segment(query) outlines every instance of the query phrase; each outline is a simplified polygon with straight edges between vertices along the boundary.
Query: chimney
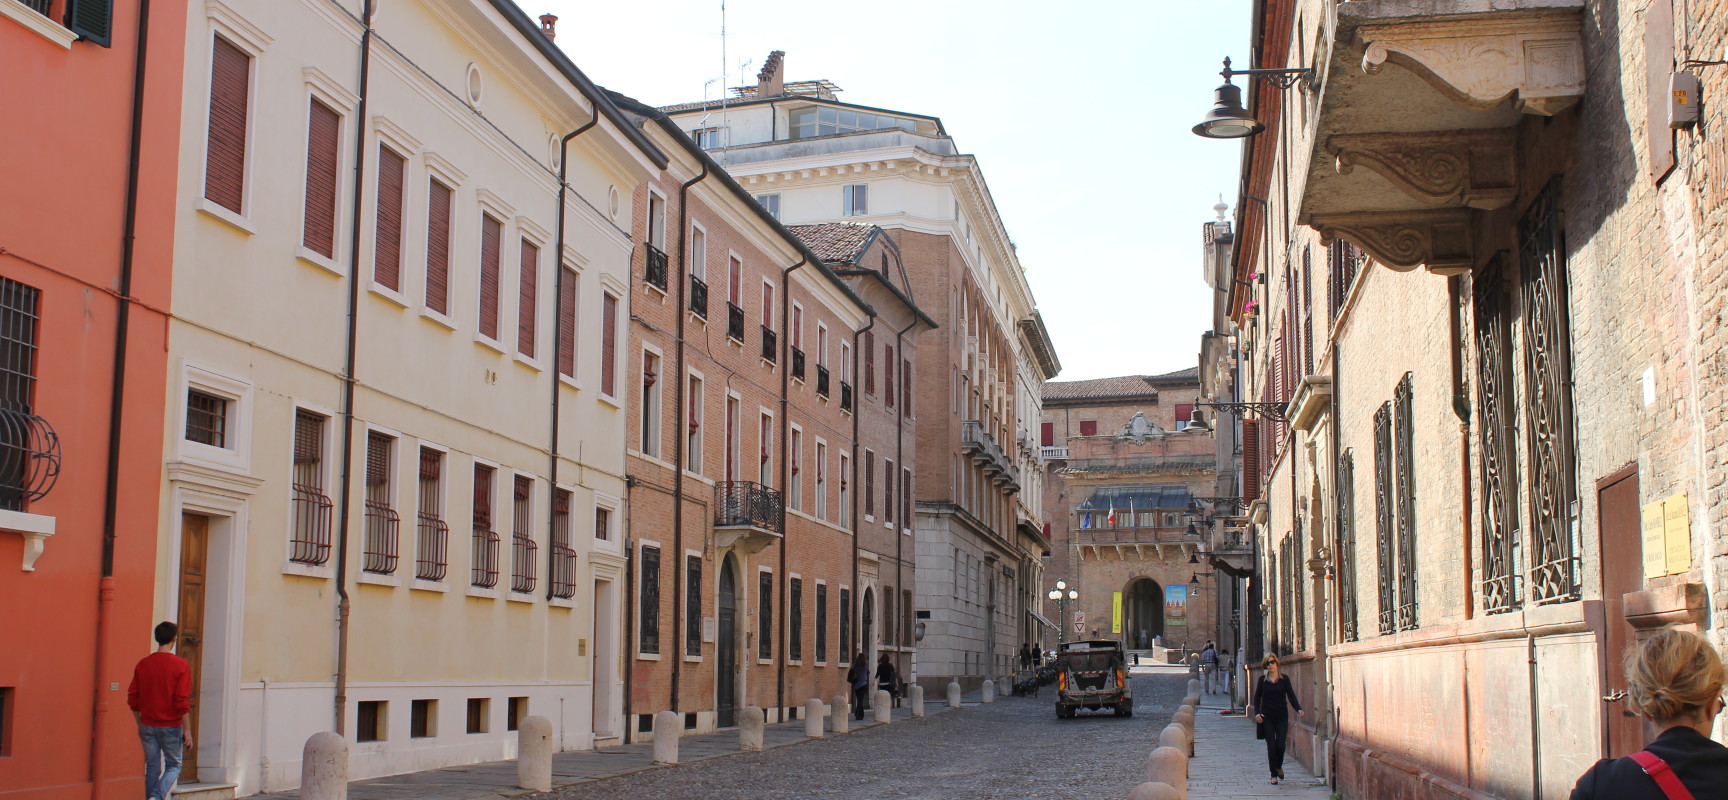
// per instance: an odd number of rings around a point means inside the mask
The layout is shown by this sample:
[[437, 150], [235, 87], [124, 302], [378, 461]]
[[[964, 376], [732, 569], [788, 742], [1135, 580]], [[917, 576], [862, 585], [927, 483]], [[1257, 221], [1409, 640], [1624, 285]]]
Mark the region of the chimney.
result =
[[758, 83], [756, 97], [761, 98], [779, 96], [784, 94], [784, 51], [776, 50], [770, 53], [758, 75]]
[[550, 40], [555, 40], [556, 36], [555, 27], [559, 18], [555, 15], [547, 12], [539, 17], [542, 27], [541, 29], [544, 35]]

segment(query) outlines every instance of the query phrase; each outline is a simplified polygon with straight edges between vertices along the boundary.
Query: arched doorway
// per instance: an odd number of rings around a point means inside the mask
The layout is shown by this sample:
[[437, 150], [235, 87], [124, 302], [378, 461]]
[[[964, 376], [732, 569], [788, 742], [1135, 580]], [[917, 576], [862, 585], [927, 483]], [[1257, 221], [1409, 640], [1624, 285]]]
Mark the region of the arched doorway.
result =
[[866, 588], [861, 605], [860, 642], [859, 652], [866, 654], [868, 668], [873, 669], [875, 653], [873, 623], [875, 600], [873, 588]]
[[1142, 577], [1130, 581], [1123, 593], [1123, 639], [1129, 647], [1139, 649], [1150, 647], [1152, 642], [1164, 632], [1164, 605], [1163, 588], [1156, 581]]
[[736, 726], [735, 718], [738, 670], [736, 616], [737, 612], [735, 559], [729, 554], [724, 561], [719, 576], [717, 605], [716, 724], [719, 728]]

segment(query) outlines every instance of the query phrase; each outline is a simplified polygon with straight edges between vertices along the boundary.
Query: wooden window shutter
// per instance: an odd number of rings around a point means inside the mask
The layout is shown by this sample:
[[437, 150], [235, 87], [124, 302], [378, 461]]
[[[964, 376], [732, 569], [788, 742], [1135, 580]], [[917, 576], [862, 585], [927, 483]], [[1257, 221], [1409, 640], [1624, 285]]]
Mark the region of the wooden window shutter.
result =
[[500, 270], [503, 226], [501, 222], [484, 213], [481, 236], [479, 333], [495, 341], [499, 339]]
[[607, 292], [603, 297], [602, 312], [601, 392], [606, 395], [616, 396], [616, 353], [615, 355], [618, 298]]
[[1312, 261], [1310, 248], [1304, 248], [1301, 281], [1302, 322], [1303, 328], [1303, 370], [1299, 378], [1314, 374], [1314, 350], [1312, 301]]
[[865, 480], [864, 515], [874, 517], [875, 479], [874, 481], [875, 455], [873, 451], [866, 451], [864, 468]]
[[387, 146], [379, 144], [378, 195], [375, 224], [375, 258], [374, 281], [394, 291], [400, 291], [402, 231], [406, 168], [406, 158]]
[[472, 515], [473, 524], [484, 529], [490, 529], [492, 517], [491, 509], [492, 503], [492, 488], [493, 468], [482, 465], [476, 465], [474, 477], [474, 491]]
[[251, 56], [218, 35], [213, 40], [206, 161], [205, 198], [238, 214], [243, 213]]
[[912, 403], [912, 377], [910, 360], [902, 360], [902, 376], [901, 381], [902, 403], [902, 413], [910, 414]]
[[1254, 420], [1242, 420], [1243, 479], [1243, 496], [1245, 503], [1260, 499], [1260, 463], [1261, 457], [1258, 422]]
[[434, 179], [430, 181], [429, 195], [426, 277], [426, 304], [428, 308], [441, 314], [448, 314], [448, 295], [453, 189]]
[[85, 40], [106, 47], [110, 46], [112, 23], [112, 0], [67, 0], [65, 26]]
[[308, 249], [329, 258], [334, 258], [336, 231], [337, 197], [340, 171], [338, 161], [340, 149], [341, 115], [314, 97], [310, 102], [307, 142], [307, 157], [302, 244]]
[[873, 333], [866, 331], [863, 338], [863, 353], [865, 372], [864, 390], [866, 394], [875, 394], [875, 350]]
[[421, 480], [437, 481], [441, 478], [442, 455], [439, 451], [428, 448], [422, 447], [420, 454], [419, 476]]
[[539, 248], [526, 240], [522, 240], [521, 247], [519, 285], [518, 332], [518, 351], [529, 358], [535, 358], [537, 350], [537, 300]]
[[895, 369], [896, 361], [894, 353], [894, 347], [890, 345], [884, 345], [884, 404], [891, 409], [895, 403]]
[[561, 282], [559, 287], [558, 334], [558, 369], [562, 375], [575, 377], [575, 352], [577, 288], [577, 274], [565, 269], [561, 274]]
[[1041, 446], [1048, 447], [1053, 446], [1054, 439], [1053, 428], [1053, 423], [1047, 422], [1041, 423], [1040, 440]]
[[321, 460], [323, 445], [323, 427], [324, 417], [313, 412], [301, 410], [296, 413], [296, 423], [294, 443], [294, 462], [300, 464], [317, 463]]
[[367, 486], [383, 486], [388, 482], [390, 469], [389, 457], [392, 440], [390, 436], [375, 431], [368, 434], [368, 444], [365, 481]]

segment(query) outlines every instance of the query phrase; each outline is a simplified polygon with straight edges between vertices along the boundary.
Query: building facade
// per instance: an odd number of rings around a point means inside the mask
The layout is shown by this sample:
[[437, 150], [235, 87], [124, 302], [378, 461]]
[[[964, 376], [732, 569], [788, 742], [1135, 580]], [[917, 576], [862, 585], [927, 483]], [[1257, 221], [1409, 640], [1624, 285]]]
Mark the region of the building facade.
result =
[[240, 794], [296, 787], [303, 745], [314, 731], [337, 730], [351, 743], [350, 777], [359, 778], [514, 757], [517, 723], [530, 714], [549, 718], [560, 750], [623, 739], [626, 503], [624, 338], [631, 300], [631, 195], [666, 159], [509, 0], [435, 0], [391, 5], [375, 19], [362, 17], [371, 3], [205, 2], [187, 18], [174, 297], [169, 334], [156, 613], [182, 624], [182, 654], [194, 667], [193, 741], [182, 782], [230, 786]]
[[125, 693], [134, 663], [153, 650], [151, 597], [155, 566], [159, 433], [166, 368], [164, 322], [174, 255], [172, 229], [185, 6], [166, 3], [91, 4], [35, 0], [0, 4], [0, 64], [8, 74], [6, 123], [0, 130], [0, 295], [0, 563], [0, 604], [5, 610], [5, 646], [0, 646], [0, 797], [80, 798], [142, 794], [140, 745]]
[[1624, 648], [1657, 629], [1693, 629], [1723, 644], [1722, 451], [1720, 326], [1724, 159], [1717, 107], [1695, 122], [1694, 78], [1708, 98], [1725, 86], [1714, 52], [1728, 19], [1721, 5], [1657, 3], [1266, 2], [1256, 15], [1252, 66], [1290, 68], [1291, 84], [1253, 83], [1249, 110], [1268, 130], [1247, 143], [1243, 180], [1228, 279], [1214, 282], [1232, 324], [1215, 328], [1203, 367], [1219, 400], [1241, 399], [1242, 472], [1256, 549], [1267, 649], [1281, 653], [1311, 714], [1293, 730], [1293, 750], [1349, 797], [1561, 797], [1596, 759], [1637, 751], [1648, 735], [1615, 697]]
[[[917, 434], [914, 520], [900, 520], [902, 535], [915, 536], [917, 568], [914, 621], [926, 623], [918, 648], [919, 681], [939, 688], [953, 678], [969, 688], [1009, 674], [1027, 627], [1025, 601], [1035, 590], [1022, 563], [1043, 554], [1030, 552], [1020, 523], [1023, 465], [1014, 451], [1019, 419], [1020, 370], [1029, 364], [1040, 370], [1033, 383], [1050, 379], [1060, 367], [1046, 339], [1031, 359], [1021, 359], [1022, 321], [1035, 319], [1035, 302], [974, 157], [961, 154], [937, 118], [840, 102], [830, 81], [786, 82], [783, 53], [772, 53], [755, 87], [744, 87], [725, 103], [696, 103], [670, 107], [666, 111], [777, 218], [792, 225], [851, 220], [884, 228], [896, 247], [887, 270], [903, 269], [910, 295], [939, 327], [922, 337], [913, 361], [886, 334], [870, 336], [860, 357], [885, 364], [880, 382], [865, 374], [859, 401], [912, 402]], [[1041, 324], [1025, 335], [1042, 337]]]

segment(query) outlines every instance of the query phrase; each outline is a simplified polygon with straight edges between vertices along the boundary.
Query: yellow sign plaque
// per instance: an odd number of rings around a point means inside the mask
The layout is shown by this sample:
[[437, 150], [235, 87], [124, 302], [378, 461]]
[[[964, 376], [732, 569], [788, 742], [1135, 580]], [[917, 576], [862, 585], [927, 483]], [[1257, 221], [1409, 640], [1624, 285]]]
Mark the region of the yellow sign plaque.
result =
[[1643, 505], [1641, 516], [1643, 567], [1645, 580], [1657, 578], [1666, 574], [1666, 550], [1664, 520], [1664, 504], [1661, 500]]
[[1121, 592], [1114, 592], [1112, 602], [1112, 617], [1111, 632], [1119, 635], [1122, 631], [1122, 607], [1123, 601]]
[[1686, 493], [1681, 493], [1666, 498], [1663, 502], [1663, 524], [1666, 543], [1665, 552], [1666, 574], [1674, 574], [1688, 571], [1691, 567], [1691, 545], [1689, 519], [1689, 509]]

